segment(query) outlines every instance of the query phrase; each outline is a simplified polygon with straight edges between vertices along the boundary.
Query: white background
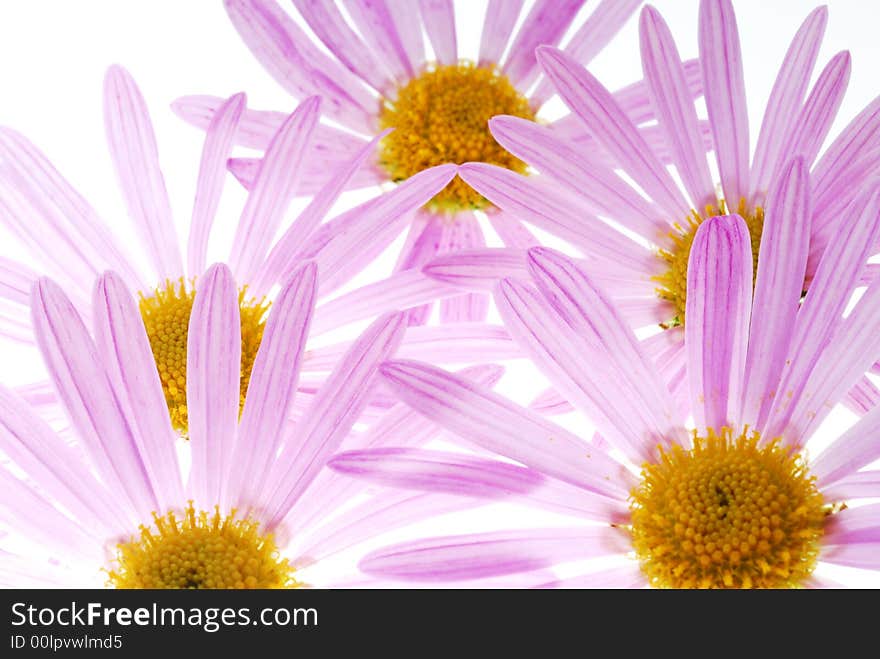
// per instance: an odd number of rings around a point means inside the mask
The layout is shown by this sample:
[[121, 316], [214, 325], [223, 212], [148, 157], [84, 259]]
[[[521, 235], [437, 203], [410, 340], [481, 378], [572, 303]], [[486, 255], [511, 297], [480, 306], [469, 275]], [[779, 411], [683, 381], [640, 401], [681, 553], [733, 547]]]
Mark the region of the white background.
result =
[[[225, 97], [246, 90], [251, 108], [291, 111], [297, 104], [264, 72], [238, 37], [219, 1], [209, 0], [81, 0], [0, 0], [0, 124], [11, 126], [31, 138], [132, 247], [136, 247], [106, 149], [102, 113], [102, 80], [108, 64], [121, 63], [134, 75], [149, 105], [158, 140], [161, 160], [180, 236], [186, 235], [203, 135], [174, 116], [168, 106], [175, 97], [201, 92]], [[764, 104], [790, 39], [814, 3], [808, 0], [734, 0], [743, 48], [752, 141], [756, 139]], [[880, 51], [876, 30], [880, 5], [862, 0], [828, 0], [830, 18], [816, 71], [838, 51], [849, 48], [853, 61], [850, 86], [831, 133], [832, 137], [880, 91], [877, 73]], [[641, 78], [636, 15], [615, 40], [594, 62], [590, 69], [611, 89]], [[659, 0], [654, 4], [667, 20], [684, 58], [697, 56], [697, 0]], [[504, 510], [423, 524], [418, 531], [429, 534], [473, 530], [525, 520], [543, 524], [554, 523], [545, 517]], [[0, 375], [4, 384], [28, 382], [42, 377], [42, 367], [33, 352], [0, 343]], [[486, 1], [470, 0], [456, 2], [460, 53], [475, 55]], [[529, 365], [515, 363], [499, 389], [523, 403], [542, 387]], [[231, 228], [245, 198], [240, 186], [229, 176], [218, 224]], [[392, 250], [356, 281], [366, 282], [390, 271], [396, 251]], [[0, 230], [0, 255], [20, 257], [20, 253]], [[854, 419], [841, 413], [827, 429], [835, 435]], [[211, 241], [212, 257], [220, 261], [229, 247], [221, 240]], [[574, 416], [565, 422], [587, 435], [591, 430], [582, 418]], [[859, 585], [880, 585], [880, 576], [865, 581], [860, 575]], [[575, 25], [585, 18], [594, 2], [589, 3]], [[345, 199], [348, 204], [364, 195], [351, 195]]]

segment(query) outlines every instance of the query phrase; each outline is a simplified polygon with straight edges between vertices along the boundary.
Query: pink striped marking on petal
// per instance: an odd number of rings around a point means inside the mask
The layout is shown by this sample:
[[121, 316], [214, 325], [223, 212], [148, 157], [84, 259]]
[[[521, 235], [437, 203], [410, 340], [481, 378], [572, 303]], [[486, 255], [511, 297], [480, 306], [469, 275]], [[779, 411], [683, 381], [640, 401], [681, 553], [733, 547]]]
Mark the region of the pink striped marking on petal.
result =
[[[477, 218], [471, 213], [458, 213], [454, 221], [447, 221], [443, 223], [443, 233], [437, 253], [455, 253], [463, 250], [480, 248], [485, 247], [485, 238]], [[467, 293], [463, 295], [446, 298], [440, 301], [440, 320], [442, 324], [462, 322], [481, 322], [485, 320], [488, 312], [489, 298], [485, 293]]]
[[224, 6], [234, 26], [244, 42], [260, 63], [278, 83], [297, 99], [319, 94], [325, 100], [323, 112], [351, 128], [366, 133], [371, 131], [377, 100], [357, 77], [312, 44], [310, 39], [278, 5], [274, 0], [224, 0]]
[[508, 457], [534, 469], [582, 488], [616, 498], [625, 498], [633, 484], [632, 477], [624, 467], [600, 451], [591, 449], [583, 440], [537, 414], [514, 404], [505, 398], [454, 374], [423, 363], [399, 360], [383, 364], [381, 371], [388, 384], [412, 408], [464, 439], [485, 449]]
[[93, 298], [95, 341], [113, 387], [130, 425], [134, 439], [162, 511], [181, 504], [184, 491], [177, 456], [177, 436], [172, 427], [165, 398], [143, 321], [131, 293], [117, 274], [110, 272], [104, 274], [96, 283]]
[[560, 51], [543, 45], [535, 52], [544, 71], [553, 82], [561, 98], [572, 111], [578, 115], [591, 133], [616, 160], [624, 170], [666, 212], [673, 217], [686, 217], [691, 209], [677, 185], [610, 92], [590, 73], [576, 61]]
[[149, 520], [151, 511], [157, 510], [157, 500], [136, 444], [96, 347], [79, 315], [56, 283], [41, 278], [32, 288], [31, 313], [36, 339], [56, 391], [98, 471], [110, 490], [121, 494], [140, 520]]
[[478, 62], [480, 66], [487, 66], [500, 65], [523, 5], [523, 0], [489, 0], [487, 11], [483, 23]]
[[619, 554], [630, 550], [629, 543], [622, 533], [610, 527], [593, 527], [519, 530], [425, 539], [386, 547], [370, 553], [360, 561], [359, 568], [368, 574], [398, 579], [436, 581], [447, 581], [482, 578], [530, 571], [572, 560]]
[[322, 386], [296, 430], [296, 442], [288, 443], [283, 449], [266, 481], [260, 501], [247, 502], [253, 506], [260, 503], [267, 526], [271, 529], [282, 521], [296, 501], [306, 490], [324, 466], [327, 460], [338, 448], [366, 405], [380, 363], [394, 353], [403, 337], [405, 316], [401, 312], [380, 316], [355, 342]]
[[798, 157], [791, 161], [776, 182], [767, 199], [754, 296], [744, 383], [741, 413], [735, 416], [745, 424], [758, 428], [764, 422], [776, 391], [792, 337], [792, 330], [799, 310], [808, 254], [811, 213], [809, 174], [803, 158]]
[[249, 282], [257, 272], [267, 253], [296, 187], [300, 165], [308, 148], [312, 133], [320, 117], [321, 101], [320, 97], [312, 97], [302, 102], [280, 128], [267, 151], [238, 223], [230, 256], [230, 267], [240, 282]]
[[317, 267], [309, 261], [299, 268], [274, 300], [252, 369], [232, 462], [235, 466], [230, 475], [229, 498], [239, 504], [239, 498], [250, 499], [267, 476], [271, 463], [278, 450], [290, 406], [295, 396], [317, 293]]
[[226, 173], [226, 164], [241, 117], [246, 105], [246, 96], [242, 92], [230, 97], [221, 105], [213, 116], [207, 129], [201, 159], [188, 241], [188, 271], [192, 276], [201, 273], [205, 270], [208, 239], [213, 221], [218, 207]]
[[665, 129], [673, 160], [688, 192], [694, 208], [701, 209], [717, 201], [714, 187], [707, 161], [695, 106], [689, 94], [681, 59], [669, 28], [657, 10], [647, 5], [640, 15], [640, 40], [643, 70], [651, 92], [651, 96], [659, 124]]
[[827, 23], [828, 12], [827, 7], [823, 6], [812, 11], [804, 21], [790, 44], [773, 86], [765, 111], [752, 164], [752, 197], [758, 199], [768, 189], [772, 175], [784, 163], [779, 161], [783, 153], [782, 147], [788, 134], [796, 125], [790, 119], [799, 112], [816, 60]]
[[189, 324], [187, 344], [187, 401], [190, 443], [192, 450], [191, 486], [197, 503], [207, 510], [225, 501], [227, 478], [232, 465], [232, 458], [236, 435], [240, 402], [240, 372], [241, 350], [240, 319], [237, 287], [230, 270], [224, 264], [214, 264], [200, 278], [194, 301]]
[[436, 257], [423, 266], [422, 272], [429, 277], [464, 289], [481, 290], [492, 290], [500, 279], [506, 277], [516, 277], [525, 279], [529, 277], [526, 258], [527, 250], [504, 248], [486, 248], [474, 250], [463, 250], [448, 254], [444, 254]]
[[175, 280], [184, 273], [176, 232], [164, 179], [159, 164], [156, 140], [145, 102], [134, 80], [126, 70], [118, 66], [112, 66], [107, 71], [104, 82], [104, 118], [109, 149], [129, 213], [134, 221], [136, 230], [146, 246], [160, 280], [169, 279]]
[[697, 429], [713, 428], [717, 431], [735, 421], [734, 415], [739, 407], [743, 390], [752, 296], [752, 258], [749, 231], [744, 221], [737, 215], [712, 217], [700, 225], [693, 241], [688, 266], [685, 335], [691, 403]]
[[749, 131], [746, 96], [739, 37], [735, 14], [730, 0], [703, 0], [700, 5], [699, 18], [699, 49], [703, 75], [705, 98], [714, 140], [717, 161], [724, 195], [729, 207], [734, 208], [749, 192]]

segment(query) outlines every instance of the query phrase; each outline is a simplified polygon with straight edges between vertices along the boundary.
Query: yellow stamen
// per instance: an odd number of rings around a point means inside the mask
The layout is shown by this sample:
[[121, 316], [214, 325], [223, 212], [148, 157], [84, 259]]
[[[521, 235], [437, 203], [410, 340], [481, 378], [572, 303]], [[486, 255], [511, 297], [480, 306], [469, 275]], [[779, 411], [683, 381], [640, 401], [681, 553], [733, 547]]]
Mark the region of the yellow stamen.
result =
[[[704, 214], [700, 215], [697, 211], [692, 211], [692, 215], [685, 219], [684, 224], [676, 223], [673, 230], [668, 234], [673, 244], [671, 250], [660, 249], [658, 255], [668, 267], [664, 273], [653, 278], [658, 284], [656, 291], [659, 297], [672, 303], [675, 313], [672, 319], [662, 325], [664, 329], [684, 324], [686, 302], [688, 261], [693, 241], [698, 227], [706, 219], [714, 216], [727, 214], [726, 206], [723, 200], [719, 202], [719, 208], [709, 205], [704, 210]], [[745, 200], [741, 199], [737, 212], [745, 221], [749, 231], [752, 245], [753, 265], [753, 282], [756, 275], [760, 243], [764, 221], [764, 210], [760, 206], [752, 210], [747, 209]]]
[[672, 588], [778, 588], [802, 586], [815, 567], [827, 517], [841, 507], [826, 505], [802, 459], [776, 440], [762, 445], [759, 433], [746, 431], [737, 437], [726, 427], [718, 434], [710, 429], [705, 437], [694, 435], [694, 447], [688, 450], [678, 446], [660, 452], [660, 460], [643, 467], [641, 484], [632, 492], [630, 501], [632, 541], [642, 569], [653, 586]]
[[140, 526], [140, 537], [118, 545], [114, 569], [108, 571], [108, 585], [123, 589], [225, 589], [290, 588], [298, 585], [293, 576], [294, 571], [286, 559], [280, 558], [272, 534], [262, 535], [258, 532], [258, 523], [248, 518], [238, 520], [234, 510], [226, 517], [221, 516], [218, 509], [211, 515], [204, 511], [196, 511], [191, 501], [179, 520], [172, 511], [160, 516], [154, 512], [154, 528]]
[[[186, 400], [186, 372], [188, 327], [196, 290], [181, 278], [176, 285], [169, 280], [163, 288], [158, 288], [149, 296], [140, 293], [139, 306], [162, 385], [173, 427], [185, 437], [188, 432], [188, 418]], [[240, 405], [243, 406], [251, 372], [262, 337], [268, 304], [265, 300], [247, 299], [245, 286], [239, 293], [242, 347], [241, 352], [241, 364]]]
[[[492, 68], [477, 67], [468, 61], [455, 65], [437, 66], [426, 71], [397, 90], [396, 100], [383, 99], [379, 123], [383, 129], [393, 127], [394, 131], [382, 140], [380, 162], [394, 181], [402, 181], [427, 168], [446, 163], [485, 162], [523, 173], [527, 166], [499, 145], [489, 131], [488, 122], [494, 115], [507, 114], [533, 120], [535, 116], [526, 99], [515, 89], [506, 76]], [[449, 212], [471, 209], [486, 209], [491, 203], [457, 177], [427, 204], [431, 210]]]

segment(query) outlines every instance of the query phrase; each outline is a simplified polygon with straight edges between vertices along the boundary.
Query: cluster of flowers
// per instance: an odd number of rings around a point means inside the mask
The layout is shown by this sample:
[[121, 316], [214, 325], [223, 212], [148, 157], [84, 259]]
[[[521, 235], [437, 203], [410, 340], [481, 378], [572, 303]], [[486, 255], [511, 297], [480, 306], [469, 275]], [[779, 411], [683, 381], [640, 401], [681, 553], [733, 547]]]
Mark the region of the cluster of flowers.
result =
[[[730, 0], [701, 0], [698, 19], [699, 59], [683, 62], [662, 15], [648, 5], [638, 15], [644, 81], [608, 91], [586, 66], [640, 7], [634, 0], [604, 0], [573, 30], [581, 0], [538, 0], [524, 13], [521, 0], [490, 0], [476, 61], [459, 58], [452, 0], [295, 2], [299, 21], [273, 0], [226, 0], [225, 9], [241, 37], [268, 72], [300, 102], [291, 115], [248, 109], [245, 96], [180, 98], [173, 110], [206, 133], [185, 255], [181, 252], [146, 104], [129, 72], [113, 66], [104, 79], [104, 117], [112, 162], [150, 272], [138, 272], [112, 230], [27, 138], [0, 127], [0, 218], [31, 255], [29, 262], [0, 260], [0, 334], [10, 342], [36, 345], [46, 366], [46, 381], [0, 389], [1, 583], [17, 586], [220, 588], [412, 585], [594, 587], [834, 587], [817, 569], [825, 563], [880, 570], [880, 471], [880, 392], [867, 375], [880, 372], [880, 276], [870, 260], [880, 246], [880, 97], [863, 110], [821, 153], [847, 87], [851, 59], [846, 51], [830, 59], [809, 87], [827, 20], [824, 7], [809, 13], [793, 38], [766, 105], [753, 154], [737, 23]], [[420, 539], [373, 550], [336, 580], [310, 580], [309, 568], [375, 536], [435, 516], [500, 501], [567, 516], [569, 524]], [[206, 266], [207, 244], [229, 171], [249, 190], [227, 261]], [[497, 360], [529, 358], [552, 385], [526, 408], [492, 390], [503, 374]], [[406, 240], [390, 277], [338, 293], [406, 230]], [[806, 444], [839, 402], [861, 418], [812, 456]], [[354, 341], [308, 346], [311, 338], [360, 320], [367, 328]], [[593, 437], [578, 436], [550, 418], [577, 408], [598, 430]], [[334, 205], [345, 190], [379, 186], [382, 194], [334, 216]], [[560, 578], [555, 565], [614, 556], [607, 568]], [[557, 95], [571, 112], [556, 121], [541, 120], [542, 106]], [[569, 245], [573, 256], [538, 244], [535, 227]], [[439, 434], [463, 447], [453, 452], [425, 447]], [[261, 151], [261, 158], [229, 158], [236, 144]], [[489, 223], [505, 247], [487, 248], [483, 228]], [[309, 198], [295, 219], [287, 221], [293, 197]], [[487, 322], [491, 302], [503, 323]]]

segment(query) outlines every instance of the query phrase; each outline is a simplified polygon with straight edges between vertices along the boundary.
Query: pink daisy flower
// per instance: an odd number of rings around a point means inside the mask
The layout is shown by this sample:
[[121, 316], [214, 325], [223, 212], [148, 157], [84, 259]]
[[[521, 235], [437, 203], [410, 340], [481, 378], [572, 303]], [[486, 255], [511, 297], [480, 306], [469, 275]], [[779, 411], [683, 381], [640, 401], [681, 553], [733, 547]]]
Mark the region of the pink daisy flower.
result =
[[[368, 163], [350, 180], [353, 187], [404, 181], [433, 165], [479, 160], [513, 171], [525, 172], [525, 163], [498, 143], [488, 131], [487, 121], [496, 114], [509, 114], [533, 120], [554, 92], [548, 81], [542, 78], [534, 52], [536, 45], [560, 43], [583, 6], [583, 0], [538, 0], [513, 33], [524, 3], [519, 0], [491, 0], [484, 20], [479, 54], [474, 62], [460, 52], [456, 34], [454, 4], [451, 0], [314, 2], [310, 0], [295, 1], [298, 14], [329, 52], [321, 50], [290, 15], [273, 0], [225, 0], [227, 12], [243, 40], [267, 71], [296, 98], [318, 93], [325, 99], [324, 114], [346, 130], [321, 124], [304, 171], [304, 181], [343, 160], [383, 129], [395, 129], [381, 140], [378, 159]], [[419, 267], [437, 253], [485, 246], [485, 239], [475, 212], [487, 212], [492, 225], [505, 241], [520, 245], [529, 235], [516, 221], [496, 212], [494, 205], [457, 178], [414, 215], [395, 272]], [[585, 65], [614, 37], [640, 3], [630, 0], [603, 0], [568, 41], [564, 51]], [[278, 126], [281, 114], [246, 110], [238, 139], [243, 145], [262, 149]], [[486, 295], [464, 295], [441, 301], [440, 314], [443, 321], [481, 320], [486, 317]], [[637, 83], [614, 94], [627, 117], [639, 125], [654, 118], [645, 83]], [[222, 101], [216, 97], [192, 96], [178, 99], [173, 107], [183, 119], [205, 128]], [[547, 126], [554, 135], [581, 140], [587, 149], [597, 145], [580, 123], [564, 119]], [[247, 186], [251, 185], [259, 160], [233, 158], [229, 168]], [[689, 61], [686, 66], [690, 99], [700, 93], [698, 63]], [[669, 154], [656, 127], [648, 125], [639, 132], [656, 150]], [[429, 307], [410, 312], [410, 324], [425, 322]], [[429, 60], [422, 26], [435, 57]]]
[[[645, 6], [640, 15], [641, 56], [651, 104], [677, 175], [670, 171], [615, 97], [571, 55], [547, 46], [538, 47], [537, 60], [563, 101], [603, 155], [585, 147], [584, 143], [519, 117], [494, 117], [490, 122], [491, 133], [502, 146], [540, 172], [555, 185], [486, 163], [464, 163], [458, 174], [504, 212], [565, 239], [589, 259], [585, 266], [603, 285], [633, 328], [656, 323], [669, 330], [647, 340], [646, 349], [669, 364], [663, 374], [670, 379], [683, 368], [687, 262], [695, 231], [704, 218], [728, 211], [740, 213], [749, 228], [756, 270], [760, 262], [762, 229], [766, 222], [768, 190], [793, 156], [802, 156], [812, 179], [808, 258], [803, 287], [809, 286], [823, 252], [840, 237], [846, 209], [876, 168], [880, 154], [880, 97], [863, 110], [833, 141], [821, 157], [817, 157], [836, 116], [850, 76], [850, 54], [844, 51], [831, 58], [807, 93], [827, 19], [827, 8], [819, 7], [807, 17], [792, 40], [767, 103], [754, 152], [750, 154], [747, 100], [736, 20], [730, 0], [702, 0], [699, 17], [700, 71], [720, 184], [718, 190], [705, 154], [702, 125], [689, 90], [689, 78], [667, 25], [655, 8]], [[424, 271], [445, 281], [461, 280], [467, 269], [502, 272], [518, 255], [490, 250], [440, 259], [427, 265]], [[622, 178], [603, 163], [613, 157], [627, 178]], [[864, 282], [877, 271], [866, 267]]]
[[[56, 434], [28, 404], [8, 388], [0, 388], [0, 448], [7, 458], [2, 468], [3, 563], [0, 578], [6, 586], [91, 586], [197, 588], [307, 586], [317, 564], [351, 545], [423, 517], [468, 505], [459, 498], [380, 490], [363, 500], [364, 486], [321, 469], [328, 457], [347, 441], [362, 447], [380, 445], [383, 434], [419, 444], [416, 435], [431, 435], [430, 427], [401, 405], [377, 426], [352, 438], [352, 428], [370, 397], [379, 363], [393, 355], [403, 335], [406, 319], [402, 313], [384, 314], [353, 341], [314, 394], [296, 393], [318, 286], [314, 262], [296, 268], [272, 306], [239, 419], [240, 321], [237, 285], [226, 265], [210, 266], [200, 282], [189, 323], [188, 364], [189, 444], [178, 443], [138, 306], [119, 275], [107, 272], [98, 279], [93, 293], [94, 332], [91, 336], [72, 302], [52, 280], [40, 279], [32, 289], [32, 318], [37, 341], [75, 436], [73, 442]], [[499, 377], [497, 366], [469, 371], [480, 383], [489, 384]], [[307, 406], [296, 423], [289, 422], [289, 409], [303, 396]], [[190, 466], [185, 481], [181, 476], [181, 447], [188, 449]], [[333, 517], [346, 502], [350, 509]]]
[[[130, 215], [152, 267], [142, 273], [133, 267], [125, 248], [85, 199], [72, 187], [33, 144], [12, 129], [0, 127], [0, 219], [33, 257], [28, 263], [0, 256], [0, 336], [33, 345], [27, 310], [30, 286], [43, 273], [55, 277], [68, 290], [79, 313], [89, 318], [92, 281], [102, 271], [115, 270], [129, 289], [139, 292], [139, 309], [150, 340], [174, 427], [182, 434], [187, 432], [186, 340], [189, 316], [206, 260], [207, 247], [225, 178], [227, 157], [245, 112], [245, 95], [237, 94], [223, 102], [208, 127], [199, 170], [186, 250], [181, 251], [159, 162], [156, 142], [145, 101], [130, 74], [116, 65], [107, 71], [104, 89], [104, 111], [110, 153]], [[299, 185], [301, 165], [319, 127], [321, 99], [314, 97], [304, 100], [293, 113], [283, 119], [270, 141], [259, 174], [250, 190], [229, 251], [228, 262], [238, 284], [242, 343], [241, 400], [242, 404], [265, 325], [268, 296], [278, 282], [285, 281], [302, 260], [314, 258], [320, 271], [319, 294], [323, 295], [351, 278], [361, 257], [378, 253], [387, 237], [401, 231], [411, 214], [455, 177], [455, 165], [438, 166], [422, 172], [394, 190], [347, 211], [321, 226], [343, 189], [376, 146], [376, 140], [364, 144], [335, 170], [325, 170], [321, 185], [307, 206], [275, 242], [290, 202]], [[377, 291], [369, 288], [338, 300], [316, 319], [316, 331], [326, 331], [346, 322], [375, 318]], [[34, 405], [52, 401], [51, 387], [38, 383], [22, 391]], [[429, 280], [418, 291], [424, 298], [452, 288]], [[384, 311], [402, 308], [401, 299], [384, 295]]]
[[[593, 524], [425, 539], [368, 553], [359, 566], [369, 574], [398, 579], [477, 579], [537, 570], [568, 561], [618, 555], [629, 557], [609, 571], [576, 576], [549, 586], [772, 587], [831, 585], [814, 571], [825, 563], [880, 570], [880, 505], [858, 500], [880, 496], [880, 471], [861, 469], [880, 458], [880, 408], [873, 409], [814, 456], [808, 455], [817, 427], [880, 353], [880, 284], [870, 286], [848, 315], [843, 314], [861, 264], [841, 257], [846, 248], [834, 241], [824, 253], [802, 305], [800, 288], [807, 257], [806, 166], [797, 158], [783, 188], [769, 198], [792, 200], [788, 216], [766, 224], [753, 302], [751, 239], [746, 222], [739, 215], [712, 217], [697, 228], [690, 257], [685, 341], [693, 431], [684, 431], [687, 415], [677, 412], [673, 397], [624, 317], [579, 262], [543, 247], [528, 250], [528, 281], [506, 278], [497, 286], [495, 298], [508, 329], [551, 382], [595, 423], [602, 438], [590, 442], [494, 393], [433, 366], [415, 361], [391, 361], [380, 367], [386, 381], [412, 408], [473, 444], [525, 466], [449, 453], [394, 449], [340, 454], [329, 463], [334, 469], [388, 485], [482, 497], [508, 492], [548, 506], [560, 481], [581, 491], [566, 504]], [[859, 222], [847, 220], [843, 243], [874, 239], [880, 226], [874, 190]]]

